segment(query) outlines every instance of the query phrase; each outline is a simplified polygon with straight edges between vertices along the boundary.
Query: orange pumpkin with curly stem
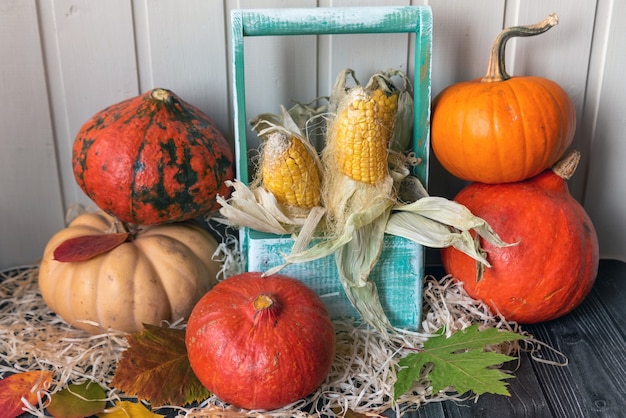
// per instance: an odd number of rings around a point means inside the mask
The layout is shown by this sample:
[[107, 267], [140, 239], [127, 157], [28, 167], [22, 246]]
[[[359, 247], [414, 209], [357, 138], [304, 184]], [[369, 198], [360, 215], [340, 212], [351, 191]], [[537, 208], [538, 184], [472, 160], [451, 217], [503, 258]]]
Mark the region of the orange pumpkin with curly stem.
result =
[[431, 143], [436, 158], [446, 170], [460, 179], [491, 184], [520, 181], [537, 175], [560, 159], [572, 142], [576, 125], [576, 114], [574, 105], [570, 97], [556, 82], [540, 77], [530, 76], [510, 77], [505, 70], [505, 44], [509, 38], [517, 36], [530, 36], [543, 33], [558, 22], [556, 15], [551, 15], [539, 24], [507, 28], [497, 37], [492, 50], [487, 74], [484, 78], [455, 84], [445, 89], [434, 99], [431, 132]]

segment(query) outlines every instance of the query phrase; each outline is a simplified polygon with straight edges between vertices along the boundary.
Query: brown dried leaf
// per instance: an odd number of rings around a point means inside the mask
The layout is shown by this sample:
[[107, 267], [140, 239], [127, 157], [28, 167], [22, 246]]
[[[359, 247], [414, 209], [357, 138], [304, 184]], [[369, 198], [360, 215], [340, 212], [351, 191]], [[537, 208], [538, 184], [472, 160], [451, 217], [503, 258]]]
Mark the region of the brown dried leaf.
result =
[[135, 396], [146, 401], [155, 406], [170, 405], [185, 405], [208, 398], [210, 394], [206, 388], [201, 384], [191, 369], [187, 355], [184, 330], [161, 327], [144, 324], [144, 329], [140, 332], [132, 334], [127, 337], [129, 348], [124, 352], [118, 365], [111, 385], [131, 396]]
[[53, 256], [56, 261], [65, 262], [72, 262], [85, 261], [112, 250], [126, 241], [131, 234], [127, 232], [117, 233], [91, 235], [87, 235], [71, 238], [61, 243], [54, 251]]
[[26, 399], [31, 405], [37, 405], [39, 400], [38, 396], [38, 392], [47, 389], [52, 381], [53, 373], [48, 371], [30, 371], [26, 372], [14, 374], [0, 380], [0, 409], [4, 417], [11, 418], [17, 417], [23, 413], [24, 404], [22, 398]]
[[[344, 418], [371, 418], [373, 415], [369, 415], [358, 413], [352, 410], [352, 409], [348, 409], [345, 413]], [[333, 412], [338, 415], [338, 416], [342, 414], [342, 412], [340, 408], [333, 408]], [[384, 416], [380, 415], [375, 415], [377, 417], [384, 418]]]

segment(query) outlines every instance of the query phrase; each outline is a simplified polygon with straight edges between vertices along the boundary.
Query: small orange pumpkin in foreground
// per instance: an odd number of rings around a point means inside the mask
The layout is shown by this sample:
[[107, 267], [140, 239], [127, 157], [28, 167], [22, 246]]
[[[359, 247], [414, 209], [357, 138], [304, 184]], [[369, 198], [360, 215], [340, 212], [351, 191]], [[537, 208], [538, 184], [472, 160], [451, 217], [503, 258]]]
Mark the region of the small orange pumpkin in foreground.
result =
[[280, 408], [307, 396], [319, 386], [329, 373], [335, 354], [335, 333], [330, 317], [323, 303], [317, 294], [295, 278], [277, 274], [266, 277], [256, 271], [233, 276], [219, 283], [200, 300], [191, 313], [186, 330], [186, 344], [190, 363], [194, 372], [203, 385], [223, 401], [242, 408], [269, 410]]
[[575, 153], [569, 155], [551, 169], [535, 177], [521, 182], [491, 185], [476, 183], [466, 186], [454, 199], [464, 205], [473, 213], [488, 222], [504, 241], [519, 244], [506, 247], [495, 247], [483, 241], [483, 247], [492, 266], [479, 271], [474, 260], [452, 247], [440, 250], [445, 271], [464, 283], [464, 288], [471, 297], [484, 301], [495, 312], [499, 312], [508, 320], [529, 324], [555, 319], [569, 312], [581, 303], [590, 291], [597, 276], [599, 257], [598, 239], [592, 222], [582, 206], [569, 193], [565, 179], [569, 178], [578, 162], [579, 154]]
[[520, 181], [539, 174], [560, 159], [572, 142], [576, 126], [576, 114], [574, 105], [570, 97], [557, 83], [544, 78], [531, 76], [511, 77], [505, 71], [505, 44], [510, 37], [536, 35], [546, 31], [558, 22], [556, 15], [551, 15], [539, 24], [508, 28], [501, 32], [494, 43], [486, 76], [480, 79], [458, 83], [446, 88], [434, 99], [431, 132], [432, 148], [437, 159], [446, 170], [460, 179], [491, 184]]
[[99, 208], [127, 223], [146, 225], [180, 221], [199, 217], [210, 211], [220, 208], [215, 199], [217, 195], [228, 196], [230, 192], [224, 181], [234, 178], [233, 154], [228, 143], [211, 120], [198, 109], [185, 101], [172, 92], [164, 89], [154, 89], [140, 96], [123, 101], [98, 112], [80, 128], [73, 145], [73, 170], [77, 183]]
[[144, 227], [132, 235], [129, 240], [106, 252], [84, 261], [64, 262], [55, 260], [55, 250], [63, 243], [72, 238], [90, 236], [102, 236], [119, 230], [120, 222], [103, 212], [81, 214], [73, 220], [68, 227], [56, 233], [47, 243], [39, 271], [39, 285], [42, 296], [49, 308], [73, 326], [94, 333], [102, 332], [109, 328], [129, 332], [141, 331], [143, 323], [158, 325], [163, 320], [174, 321], [188, 317], [195, 303], [217, 282], [216, 277], [221, 268], [221, 264], [211, 259], [218, 245], [214, 238], [196, 222], [191, 221]]

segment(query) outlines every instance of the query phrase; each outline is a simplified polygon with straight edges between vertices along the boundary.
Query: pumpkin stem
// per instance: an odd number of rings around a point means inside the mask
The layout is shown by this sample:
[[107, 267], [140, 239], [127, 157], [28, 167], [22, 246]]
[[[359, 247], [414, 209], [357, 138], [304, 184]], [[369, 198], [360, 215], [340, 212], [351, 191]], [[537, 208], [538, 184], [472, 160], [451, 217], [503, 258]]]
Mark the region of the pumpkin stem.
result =
[[278, 306], [275, 301], [270, 295], [260, 294], [253, 300], [254, 316], [254, 325], [264, 324], [273, 326], [275, 327], [278, 322]]
[[151, 93], [151, 97], [156, 100], [167, 102], [170, 100], [171, 95], [169, 91], [165, 89], [159, 88], [154, 88]]
[[482, 78], [481, 82], [495, 82], [508, 80], [511, 77], [506, 73], [505, 64], [505, 52], [506, 42], [513, 37], [523, 37], [534, 36], [545, 32], [554, 26], [558, 24], [558, 17], [554, 12], [537, 24], [530, 25], [509, 27], [500, 32], [493, 44], [488, 65], [487, 74]]
[[110, 228], [109, 232], [114, 233], [128, 233], [127, 241], [131, 241], [134, 240], [139, 232], [140, 228], [136, 225], [135, 225], [122, 221], [116, 217]]
[[274, 301], [270, 296], [263, 294], [257, 296], [253, 302], [254, 309], [258, 312], [269, 308], [274, 304]]
[[572, 150], [563, 157], [558, 161], [551, 167], [552, 171], [558, 176], [564, 180], [569, 180], [572, 176], [576, 170], [580, 160], [581, 156], [580, 151], [576, 150]]

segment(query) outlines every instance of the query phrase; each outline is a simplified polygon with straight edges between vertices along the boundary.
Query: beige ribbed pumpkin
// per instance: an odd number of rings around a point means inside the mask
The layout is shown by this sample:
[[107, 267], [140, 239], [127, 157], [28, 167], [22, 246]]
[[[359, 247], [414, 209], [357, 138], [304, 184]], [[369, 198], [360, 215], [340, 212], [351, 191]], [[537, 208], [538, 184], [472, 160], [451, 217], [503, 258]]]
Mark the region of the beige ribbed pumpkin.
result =
[[162, 320], [175, 321], [181, 318], [187, 318], [196, 302], [216, 283], [216, 276], [222, 265], [211, 258], [217, 247], [217, 241], [196, 222], [191, 221], [142, 227], [130, 239], [112, 250], [84, 261], [72, 262], [61, 262], [54, 259], [54, 250], [63, 242], [71, 238], [119, 231], [119, 221], [103, 212], [80, 214], [64, 229], [56, 233], [47, 244], [39, 272], [39, 285], [42, 296], [48, 307], [71, 325], [92, 333], [97, 333], [110, 329], [132, 332], [141, 330], [143, 323], [158, 325]]

